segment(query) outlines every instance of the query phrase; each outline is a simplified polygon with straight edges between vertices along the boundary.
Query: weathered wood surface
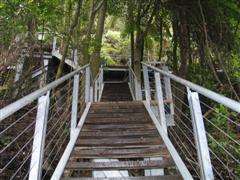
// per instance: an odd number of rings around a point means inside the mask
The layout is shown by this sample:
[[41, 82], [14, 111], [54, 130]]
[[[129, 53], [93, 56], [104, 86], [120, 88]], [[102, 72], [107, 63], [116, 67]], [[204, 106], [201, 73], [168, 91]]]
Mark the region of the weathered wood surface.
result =
[[104, 90], [102, 96], [101, 101], [131, 101], [132, 99], [130, 90], [127, 83], [108, 83], [104, 85]]
[[135, 177], [127, 177], [115, 178], [117, 177], [111, 178], [62, 178], [62, 180], [180, 180], [183, 178], [179, 175], [167, 175], [163, 176], [151, 176]]
[[172, 160], [166, 159], [162, 159], [164, 160], [156, 160], [138, 161], [128, 161], [110, 162], [69, 162], [66, 167], [69, 169], [88, 170], [117, 170], [136, 169], [155, 168], [161, 168], [172, 167], [174, 166], [174, 162]]
[[[142, 102], [132, 102], [127, 101], [123, 102], [103, 102], [93, 103], [87, 116], [85, 123], [79, 136], [75, 147], [72, 152], [71, 157], [65, 169], [69, 171], [96, 170], [124, 170], [160, 168], [164, 168], [175, 167], [175, 165], [171, 159], [170, 155], [150, 117], [149, 116]], [[155, 176], [151, 177], [139, 177], [137, 178], [131, 177], [125, 179], [181, 179], [181, 176]], [[93, 162], [92, 159], [119, 159], [119, 162]], [[162, 157], [162, 160], [144, 160], [144, 158], [150, 158], [152, 157]], [[75, 178], [78, 179], [93, 179], [91, 178]]]
[[120, 146], [115, 148], [113, 147], [105, 147], [101, 146], [101, 148], [97, 148], [95, 147], [91, 148], [81, 147], [75, 148], [73, 152], [72, 153], [72, 157], [76, 159], [88, 159], [107, 158], [119, 158], [117, 159], [124, 158], [129, 158], [127, 159], [134, 158], [155, 157], [160, 157], [158, 156], [165, 157], [169, 157], [169, 154], [166, 148], [166, 147], [157, 146], [147, 147], [140, 147], [132, 146], [134, 147], [126, 146]]

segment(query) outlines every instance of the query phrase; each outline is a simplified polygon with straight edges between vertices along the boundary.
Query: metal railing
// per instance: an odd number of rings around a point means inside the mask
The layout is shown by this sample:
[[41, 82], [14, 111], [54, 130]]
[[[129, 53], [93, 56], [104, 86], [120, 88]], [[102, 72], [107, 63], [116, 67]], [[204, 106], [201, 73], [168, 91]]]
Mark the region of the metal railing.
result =
[[49, 179], [52, 175], [67, 145], [71, 139], [72, 134], [77, 127], [78, 121], [82, 114], [87, 102], [90, 100], [90, 94], [85, 92], [90, 92], [90, 79], [85, 75], [90, 75], [89, 65], [85, 65], [43, 87], [5, 107], [0, 110], [0, 155], [1, 159], [0, 170], [0, 179]]
[[[16, 66], [10, 66], [6, 69], [2, 70], [1, 75], [2, 81], [0, 84], [3, 88], [0, 87], [0, 92], [1, 96], [0, 103], [0, 108], [5, 106], [10, 103], [38, 89], [45, 83], [49, 83], [53, 81], [54, 77], [52, 72], [49, 68], [48, 64], [50, 55], [49, 57], [45, 52], [42, 59], [39, 59], [38, 63], [33, 67], [27, 69], [27, 73], [23, 71], [23, 57], [18, 61]], [[43, 63], [40, 62], [43, 61]]]
[[143, 68], [145, 97], [146, 101], [152, 108], [165, 131], [168, 135], [183, 160], [186, 164], [193, 177], [197, 179], [238, 179], [240, 176], [240, 144], [239, 131], [240, 125], [239, 121], [240, 103], [195, 84], [174, 75], [169, 72], [165, 69], [160, 69], [142, 62]]
[[129, 65], [129, 74], [128, 72], [129, 78], [129, 85], [131, 93], [135, 101], [136, 100], [142, 100], [142, 95], [140, 83], [139, 83], [135, 74], [132, 68]]
[[99, 71], [96, 77], [94, 77], [96, 78], [92, 80], [90, 89], [92, 90], [90, 90], [91, 94], [91, 102], [96, 102], [100, 101], [102, 94], [104, 86], [103, 77], [103, 69], [102, 65], [99, 69]]

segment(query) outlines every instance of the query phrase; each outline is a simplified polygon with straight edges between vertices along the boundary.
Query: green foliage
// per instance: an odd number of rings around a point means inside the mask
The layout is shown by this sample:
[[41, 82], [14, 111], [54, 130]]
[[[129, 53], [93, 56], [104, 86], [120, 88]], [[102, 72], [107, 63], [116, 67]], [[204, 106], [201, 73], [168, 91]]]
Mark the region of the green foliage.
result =
[[239, 141], [238, 128], [227, 118], [231, 118], [236, 123], [240, 123], [236, 120], [238, 119], [238, 114], [234, 112], [231, 111], [224, 106], [223, 105], [219, 105], [214, 108], [213, 114], [212, 112], [210, 118], [210, 122], [206, 122], [208, 132], [210, 132], [209, 139], [209, 146], [215, 154], [223, 160], [223, 161], [228, 163], [231, 169], [235, 169], [235, 173], [239, 175], [240, 175], [240, 165], [233, 161], [231, 156], [225, 151], [230, 152], [231, 152], [232, 155], [238, 159], [240, 158], [240, 149], [238, 144], [233, 142], [231, 139], [235, 139], [235, 141]]
[[[113, 65], [114, 64], [121, 64], [123, 59], [126, 60], [123, 62], [126, 62], [128, 57], [124, 55], [130, 54], [129, 53], [129, 39], [127, 38], [122, 39], [121, 32], [119, 31], [109, 29], [105, 34], [103, 41], [104, 41], [102, 46], [101, 53], [101, 57], [105, 60], [105, 64]], [[112, 28], [115, 29], [115, 28], [116, 27]]]

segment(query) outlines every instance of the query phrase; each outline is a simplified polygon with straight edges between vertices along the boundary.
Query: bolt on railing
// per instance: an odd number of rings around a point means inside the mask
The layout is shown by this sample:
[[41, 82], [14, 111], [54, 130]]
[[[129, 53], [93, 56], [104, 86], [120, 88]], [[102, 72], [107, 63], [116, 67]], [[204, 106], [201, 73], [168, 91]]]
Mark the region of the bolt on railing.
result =
[[[158, 108], [165, 108], [165, 114], [172, 112], [174, 123], [171, 123], [171, 126], [167, 126], [168, 135], [175, 147], [178, 151], [190, 171], [194, 177], [204, 179], [237, 179], [240, 175], [238, 170], [240, 166], [240, 154], [239, 150], [240, 146], [238, 132], [240, 125], [238, 120], [240, 111], [240, 103], [197, 85], [174, 75], [163, 69], [160, 69], [144, 63], [143, 63], [143, 72], [145, 69], [145, 84], [149, 82], [149, 84], [144, 86], [145, 90], [150, 95], [145, 95], [146, 99], [149, 98], [148, 102], [152, 105], [156, 100], [159, 101], [159, 96], [163, 96], [163, 104], [158, 102]], [[162, 111], [158, 110], [155, 116], [159, 116], [160, 111], [160, 125], [164, 115]], [[166, 99], [172, 96], [171, 100], [172, 104]], [[169, 119], [165, 116], [167, 124], [169, 124]], [[156, 76], [156, 72], [160, 74], [160, 77]], [[168, 84], [165, 83], [166, 78], [168, 78]], [[160, 87], [163, 93], [159, 92]], [[170, 88], [172, 92], [168, 92]], [[161, 86], [159, 84], [160, 80]]]

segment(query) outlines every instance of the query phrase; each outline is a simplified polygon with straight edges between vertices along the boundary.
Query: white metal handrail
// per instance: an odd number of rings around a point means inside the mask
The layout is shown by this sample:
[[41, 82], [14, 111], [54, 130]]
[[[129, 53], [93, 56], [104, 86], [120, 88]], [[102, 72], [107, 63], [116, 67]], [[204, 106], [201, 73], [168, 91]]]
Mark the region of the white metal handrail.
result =
[[[143, 68], [144, 82], [145, 98], [150, 107], [153, 102], [157, 101], [157, 113], [155, 113], [163, 129], [168, 133], [174, 144], [181, 154], [184, 161], [190, 165], [193, 174], [202, 179], [214, 179], [214, 176], [221, 179], [227, 176], [234, 179], [239, 176], [238, 172], [234, 170], [240, 166], [239, 152], [237, 152], [240, 147], [240, 144], [237, 137], [230, 133], [228, 129], [240, 128], [240, 124], [236, 121], [237, 115], [240, 111], [240, 103], [200, 86], [176, 76], [163, 69], [157, 68], [142, 62]], [[168, 123], [167, 113], [172, 112], [174, 122], [173, 126], [167, 126], [165, 122], [166, 120]], [[219, 112], [220, 111], [215, 109], [220, 105], [229, 109], [230, 113], [226, 114]], [[230, 124], [231, 128], [225, 129], [217, 123], [221, 121], [223, 123]], [[208, 105], [204, 99], [200, 99], [198, 93], [206, 97]], [[222, 144], [223, 139], [233, 146], [230, 147], [226, 144]], [[212, 162], [214, 164], [219, 163], [217, 167], [212, 166]], [[224, 154], [219, 156], [219, 152]], [[170, 99], [169, 103], [167, 99]]]
[[203, 87], [186, 80], [170, 73], [160, 69], [152, 66], [145, 63], [141, 63], [145, 66], [153, 70], [158, 72], [164, 76], [168, 77], [173, 80], [181, 84], [186, 86], [195, 91], [225, 106], [239, 113], [240, 113], [240, 103], [236, 101], [226, 97], [222, 95], [212, 91]]
[[100, 101], [102, 94], [104, 86], [103, 77], [103, 67], [101, 66], [97, 75], [93, 81], [92, 82], [92, 98], [93, 96], [92, 100], [93, 102], [97, 102]]
[[[86, 75], [89, 69], [89, 65], [85, 65], [38, 90], [1, 109], [0, 110], [0, 121], [2, 128], [0, 134], [2, 139], [9, 138], [9, 139], [1, 148], [0, 152], [1, 156], [4, 156], [8, 149], [14, 149], [14, 145], [17, 143], [20, 148], [16, 150], [10, 150], [13, 152], [5, 158], [7, 163], [1, 167], [0, 173], [15, 177], [22, 171], [23, 167], [28, 171], [20, 175], [23, 179], [27, 178], [36, 180], [41, 178], [42, 167], [47, 167], [46, 173], [53, 162], [53, 161], [59, 159], [56, 157], [60, 155], [67, 142], [74, 138], [75, 133], [77, 126], [77, 119], [80, 115], [78, 111], [79, 97], [79, 92], [89, 91], [90, 86], [86, 86], [91, 82], [86, 83], [88, 80], [84, 75]], [[9, 174], [9, 169], [16, 158], [21, 158], [22, 156], [26, 159], [23, 161], [16, 162], [19, 166], [14, 174]], [[20, 133], [17, 129], [13, 131], [16, 126], [20, 126]], [[85, 86], [81, 83], [84, 76], [85, 80]], [[29, 167], [26, 167], [30, 159], [31, 163]], [[47, 161], [49, 161], [51, 165], [46, 166]], [[29, 109], [26, 113], [24, 109]], [[23, 122], [28, 124], [21, 125]], [[20, 140], [24, 137], [24, 141]], [[47, 154], [46, 150], [50, 150]], [[46, 176], [45, 172], [42, 176]], [[85, 107], [85, 106], [80, 107], [81, 109]], [[52, 155], [53, 159], [50, 161]], [[59, 142], [58, 146], [55, 145]], [[82, 78], [80, 80], [80, 74]]]
[[61, 84], [75, 75], [79, 73], [84, 69], [90, 65], [86, 65], [68, 74], [53, 82], [38, 90], [24, 97], [9, 105], [1, 109], [0, 110], [0, 122], [23, 107], [29, 104], [38, 98], [43, 95], [48, 91], [56, 87]]

